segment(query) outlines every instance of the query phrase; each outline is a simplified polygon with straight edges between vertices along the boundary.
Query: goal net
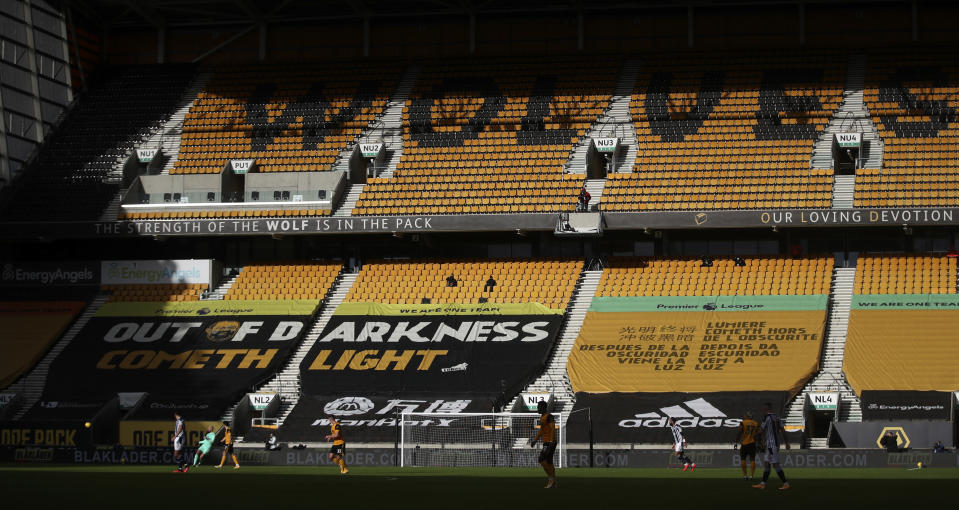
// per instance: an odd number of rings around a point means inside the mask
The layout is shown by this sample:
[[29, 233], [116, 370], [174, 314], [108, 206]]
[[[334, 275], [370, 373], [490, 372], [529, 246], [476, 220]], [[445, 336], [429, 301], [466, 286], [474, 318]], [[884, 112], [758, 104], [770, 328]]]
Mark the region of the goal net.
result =
[[[539, 467], [538, 458], [542, 448], [541, 440], [534, 448], [529, 445], [529, 441], [539, 430], [539, 414], [532, 413], [402, 413], [400, 427], [400, 465], [404, 467]], [[556, 425], [557, 446], [553, 458], [554, 466], [565, 467], [565, 432], [561, 413], [553, 413]]]

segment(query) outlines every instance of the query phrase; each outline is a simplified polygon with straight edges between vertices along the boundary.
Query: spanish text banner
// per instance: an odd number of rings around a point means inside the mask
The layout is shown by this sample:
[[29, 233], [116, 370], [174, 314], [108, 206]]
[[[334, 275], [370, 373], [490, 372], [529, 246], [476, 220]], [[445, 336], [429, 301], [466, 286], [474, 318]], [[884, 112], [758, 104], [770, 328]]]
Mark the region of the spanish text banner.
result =
[[[802, 296], [797, 298], [794, 310], [787, 310], [790, 296], [762, 296], [749, 299], [709, 298], [628, 298], [624, 301], [609, 301], [602, 299], [588, 312], [584, 325], [569, 357], [568, 370], [574, 390], [578, 392], [660, 392], [775, 391], [797, 392], [817, 367], [826, 317], [825, 296]], [[630, 299], [638, 299], [633, 304], [638, 311], [628, 311]], [[594, 311], [613, 308], [620, 311]]]

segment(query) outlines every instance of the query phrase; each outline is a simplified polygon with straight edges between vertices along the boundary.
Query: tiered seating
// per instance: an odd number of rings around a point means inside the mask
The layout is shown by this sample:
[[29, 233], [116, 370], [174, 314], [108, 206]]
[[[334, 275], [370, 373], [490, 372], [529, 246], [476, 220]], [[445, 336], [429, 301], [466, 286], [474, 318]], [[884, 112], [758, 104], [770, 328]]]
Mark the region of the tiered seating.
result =
[[921, 207], [954, 206], [959, 200], [959, 57], [955, 51], [944, 53], [911, 51], [907, 53], [884, 53], [869, 56], [864, 101], [884, 142], [883, 168], [862, 170], [857, 172], [854, 205], [861, 207]]
[[744, 258], [745, 266], [737, 266], [732, 258], [714, 258], [712, 267], [702, 267], [702, 258], [675, 258], [647, 259], [627, 257], [610, 259], [610, 265], [604, 272], [596, 296], [607, 297], [632, 296], [728, 296], [761, 295], [805, 295], [828, 294], [833, 264], [833, 258], [822, 257], [797, 259], [774, 256]]
[[425, 67], [403, 115], [403, 154], [392, 177], [369, 180], [354, 210], [353, 215], [408, 214], [449, 214], [570, 211], [575, 209], [578, 191], [583, 184], [583, 175], [564, 175], [564, 166], [574, 146], [608, 106], [619, 63], [603, 60], [551, 60], [545, 59], [504, 61], [500, 59], [462, 64], [441, 64]]
[[129, 213], [120, 211], [119, 219], [135, 220], [154, 219], [192, 219], [215, 218], [251, 218], [264, 217], [262, 218], [301, 216], [331, 216], [332, 210], [314, 209], [265, 209], [263, 210], [242, 210], [220, 211], [166, 211]]
[[131, 66], [106, 71], [98, 83], [81, 96], [75, 108], [60, 127], [48, 137], [39, 157], [7, 191], [11, 198], [0, 215], [5, 221], [26, 220], [57, 220], [72, 221], [97, 219], [120, 188], [112, 172], [122, 164], [122, 159], [154, 129], [172, 115], [194, 75], [194, 67], [179, 65], [158, 66]]
[[937, 256], [877, 255], [862, 255], [858, 260], [854, 290], [856, 294], [955, 294], [957, 281], [957, 258]]
[[251, 265], [245, 266], [224, 298], [228, 300], [304, 300], [323, 299], [342, 269], [342, 263], [338, 262], [328, 263]]
[[[346, 298], [346, 302], [375, 302], [401, 304], [419, 304], [426, 298], [432, 303], [477, 303], [481, 297], [492, 303], [522, 303], [537, 302], [551, 308], [565, 309], [569, 301], [582, 268], [582, 261], [577, 259], [539, 260], [530, 259], [454, 261], [434, 259], [421, 260], [381, 261], [365, 264]], [[491, 292], [483, 288], [491, 275], [497, 283]], [[451, 274], [457, 281], [457, 286], [449, 287], [446, 280]]]
[[299, 65], [232, 67], [219, 70], [191, 108], [185, 120], [179, 157], [170, 173], [218, 173], [232, 159], [255, 159], [260, 172], [323, 171], [332, 169], [338, 154], [357, 138], [385, 107], [399, 74], [399, 66], [376, 66], [365, 64], [344, 64], [319, 67]]
[[204, 290], [208, 289], [208, 284], [133, 284], [129, 285], [102, 285], [101, 289], [111, 293], [110, 302], [172, 302], [197, 301]]
[[718, 58], [712, 56], [650, 59], [643, 61], [630, 106], [639, 144], [633, 174], [610, 174], [600, 208], [609, 211], [688, 210], [827, 207], [831, 204], [832, 171], [809, 169], [814, 143], [843, 98], [844, 60], [833, 56], [793, 56], [776, 54]]

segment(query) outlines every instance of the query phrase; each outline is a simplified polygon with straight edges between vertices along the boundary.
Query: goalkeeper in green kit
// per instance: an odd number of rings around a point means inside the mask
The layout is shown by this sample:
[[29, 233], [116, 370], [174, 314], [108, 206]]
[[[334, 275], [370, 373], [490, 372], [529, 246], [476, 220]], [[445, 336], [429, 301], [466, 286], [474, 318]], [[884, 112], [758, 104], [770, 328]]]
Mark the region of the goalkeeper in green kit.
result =
[[198, 449], [194, 457], [193, 467], [197, 466], [201, 463], [203, 458], [210, 450], [214, 444], [216, 439], [216, 435], [214, 431], [214, 427], [212, 425], [208, 427], [208, 431], [204, 438], [198, 444]]

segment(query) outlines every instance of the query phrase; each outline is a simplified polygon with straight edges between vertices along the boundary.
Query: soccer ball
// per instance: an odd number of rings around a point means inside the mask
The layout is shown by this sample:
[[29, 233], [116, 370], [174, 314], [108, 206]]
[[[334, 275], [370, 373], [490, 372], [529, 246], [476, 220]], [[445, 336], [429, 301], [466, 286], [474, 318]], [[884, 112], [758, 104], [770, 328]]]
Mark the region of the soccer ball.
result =
[[91, 426], [91, 422], [88, 421], [84, 423], [84, 427], [86, 428], [90, 428]]
[[921, 469], [923, 468], [923, 464], [921, 461], [917, 463], [917, 468]]

